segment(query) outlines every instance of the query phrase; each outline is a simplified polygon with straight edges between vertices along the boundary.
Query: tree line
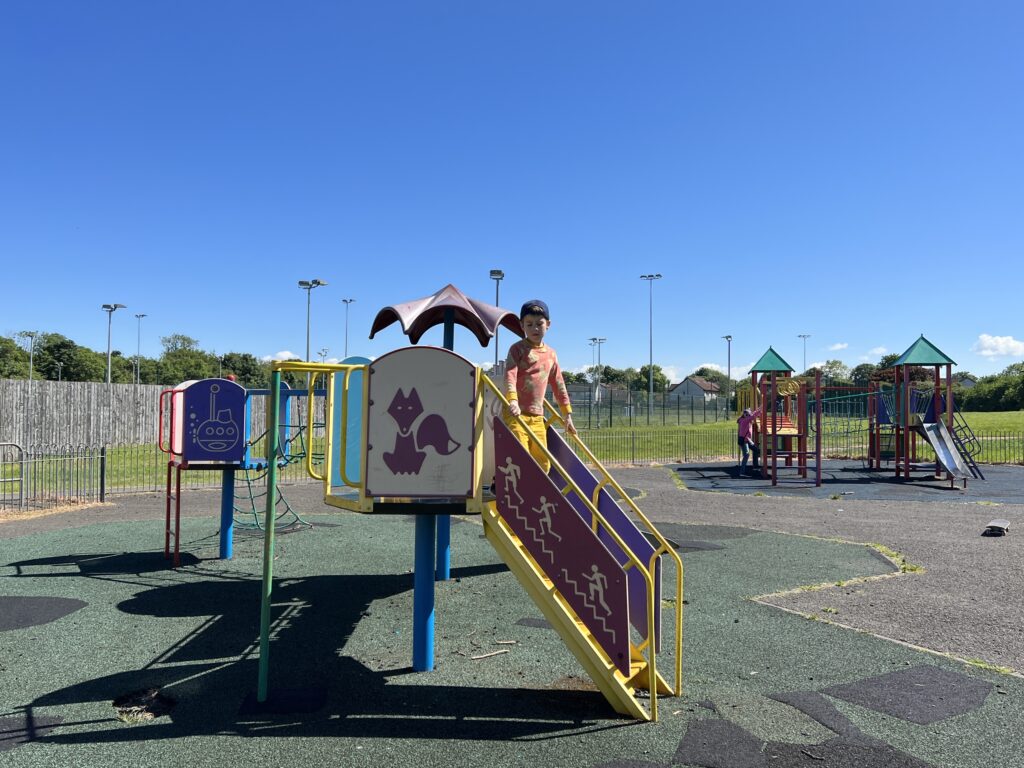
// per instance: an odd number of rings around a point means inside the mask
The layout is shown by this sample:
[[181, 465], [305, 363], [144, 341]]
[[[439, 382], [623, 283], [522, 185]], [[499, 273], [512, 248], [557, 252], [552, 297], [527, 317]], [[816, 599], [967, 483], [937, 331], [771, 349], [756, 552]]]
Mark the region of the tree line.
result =
[[[158, 358], [127, 356], [116, 350], [111, 352], [111, 382], [133, 384], [137, 373], [139, 383], [172, 386], [187, 380], [234, 375], [238, 383], [248, 388], [267, 387], [270, 377], [270, 363], [259, 360], [251, 353], [231, 352], [220, 355], [200, 349], [198, 340], [182, 334], [161, 337], [162, 353]], [[107, 355], [82, 346], [60, 334], [19, 332], [12, 337], [0, 336], [0, 378], [28, 379], [30, 374], [35, 379], [93, 382], [106, 381]], [[285, 380], [295, 387], [301, 383], [293, 376], [286, 375]]]
[[[172, 386], [187, 380], [233, 375], [247, 389], [268, 386], [271, 365], [246, 352], [230, 352], [220, 355], [200, 349], [198, 340], [182, 334], [161, 337], [162, 353], [158, 358], [127, 356], [115, 349], [111, 354], [111, 380], [115, 383], [135, 383], [137, 372], [139, 383]], [[31, 365], [33, 379], [103, 382], [106, 376], [106, 354], [79, 345], [61, 334], [20, 332], [10, 336], [0, 336], [0, 378], [28, 379]], [[966, 371], [953, 373], [955, 399], [961, 409], [976, 411], [1024, 410], [1024, 361], [1010, 365], [998, 374], [976, 378]], [[566, 384], [601, 384], [612, 388], [646, 391], [649, 385], [649, 372], [653, 369], [654, 391], [665, 393], [672, 384], [659, 365], [621, 369], [608, 365], [592, 366], [581, 372], [565, 372]], [[820, 368], [824, 386], [866, 388], [870, 382], [888, 379], [898, 355], [890, 354], [881, 357], [878, 363], [863, 363], [851, 368], [838, 360], [829, 360], [819, 368], [811, 367], [800, 375], [813, 376]], [[691, 373], [716, 384], [721, 392], [738, 390], [750, 383], [746, 377], [729, 382], [728, 375], [714, 368], [702, 367]], [[931, 381], [931, 369], [911, 368], [911, 378], [922, 383]], [[288, 373], [283, 377], [291, 386], [303, 386], [298, 377]]]

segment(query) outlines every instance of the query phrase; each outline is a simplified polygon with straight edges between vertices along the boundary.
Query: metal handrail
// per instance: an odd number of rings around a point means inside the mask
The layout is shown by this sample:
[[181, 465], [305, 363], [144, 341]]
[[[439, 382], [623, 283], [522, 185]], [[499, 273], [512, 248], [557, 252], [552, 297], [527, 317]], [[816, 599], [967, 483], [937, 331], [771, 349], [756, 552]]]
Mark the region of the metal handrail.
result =
[[[543, 454], [566, 482], [565, 488], [559, 492], [565, 497], [568, 491], [574, 492], [586, 506], [593, 519], [599, 521], [605, 530], [630, 561], [631, 567], [636, 567], [646, 583], [645, 593], [647, 605], [647, 636], [649, 640], [655, 636], [654, 613], [654, 592], [653, 569], [649, 570], [608, 522], [600, 511], [594, 506], [545, 445], [542, 445], [520, 417], [516, 416], [530, 441], [540, 448]], [[647, 662], [651, 712], [652, 719], [657, 720], [657, 690], [656, 653], [653, 643], [650, 646]], [[509, 402], [495, 384], [486, 375], [480, 377], [483, 388], [490, 388], [507, 410]], [[484, 396], [482, 391], [479, 396]]]

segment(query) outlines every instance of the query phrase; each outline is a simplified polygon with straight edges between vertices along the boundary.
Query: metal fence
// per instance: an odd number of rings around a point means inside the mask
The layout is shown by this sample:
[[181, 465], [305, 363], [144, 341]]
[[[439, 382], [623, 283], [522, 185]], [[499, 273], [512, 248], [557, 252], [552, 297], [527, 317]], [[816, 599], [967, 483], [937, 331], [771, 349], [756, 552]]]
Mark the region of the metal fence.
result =
[[[0, 510], [47, 507], [108, 500], [116, 495], [166, 492], [167, 455], [151, 445], [119, 446], [38, 446], [27, 451], [15, 443], [0, 443]], [[635, 429], [580, 430], [581, 438], [599, 460], [608, 465], [629, 465], [730, 461], [737, 456], [733, 429]], [[974, 460], [984, 464], [1024, 464], [1024, 432], [977, 432], [982, 451]], [[865, 459], [867, 451], [867, 432], [823, 436], [824, 458]], [[236, 498], [251, 498], [266, 492], [266, 471], [249, 470], [236, 472]], [[194, 470], [182, 474], [183, 489], [220, 488], [221, 472]], [[295, 458], [280, 468], [277, 476], [283, 485], [315, 481], [307, 477], [304, 462]], [[935, 459], [927, 443], [918, 441], [917, 456], [922, 461]]]
[[612, 389], [602, 390], [598, 399], [591, 390], [579, 390], [570, 386], [574, 422], [579, 429], [596, 429], [614, 427], [678, 426], [729, 421], [730, 417], [726, 410], [726, 400], [715, 397], [706, 400], [703, 396], [681, 396], [656, 393], [651, 400], [647, 391], [631, 391]]
[[[12, 443], [0, 443], [0, 510], [44, 508], [107, 501], [117, 495], [166, 492], [168, 456], [151, 445], [121, 446], [38, 446], [28, 450]], [[236, 496], [242, 498], [263, 495], [266, 487], [266, 469], [236, 471]], [[220, 471], [190, 470], [182, 473], [182, 489], [220, 488], [222, 477]], [[314, 481], [307, 475], [303, 461], [297, 457], [278, 468], [278, 481], [283, 485]]]

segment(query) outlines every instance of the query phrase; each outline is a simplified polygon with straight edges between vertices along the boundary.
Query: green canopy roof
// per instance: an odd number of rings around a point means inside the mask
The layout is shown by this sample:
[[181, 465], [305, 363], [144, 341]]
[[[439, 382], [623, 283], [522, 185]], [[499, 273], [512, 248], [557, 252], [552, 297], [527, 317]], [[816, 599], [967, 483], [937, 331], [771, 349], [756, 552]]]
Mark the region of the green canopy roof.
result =
[[957, 364], [922, 335], [893, 363], [893, 367], [904, 365], [941, 365], [948, 364], [955, 365]]
[[794, 372], [794, 369], [771, 347], [768, 349], [751, 369], [751, 372], [760, 373], [783, 372]]

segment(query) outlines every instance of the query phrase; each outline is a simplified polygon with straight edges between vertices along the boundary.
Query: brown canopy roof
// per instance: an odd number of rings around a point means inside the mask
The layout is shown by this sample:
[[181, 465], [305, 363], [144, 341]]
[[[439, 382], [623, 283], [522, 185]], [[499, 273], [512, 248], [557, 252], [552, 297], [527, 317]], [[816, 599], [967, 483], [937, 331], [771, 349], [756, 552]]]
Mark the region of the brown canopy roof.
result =
[[403, 331], [410, 339], [411, 343], [416, 344], [425, 332], [432, 327], [444, 323], [446, 310], [453, 310], [455, 323], [469, 329], [477, 338], [482, 346], [486, 347], [500, 325], [521, 337], [524, 335], [518, 317], [513, 313], [498, 307], [468, 297], [453, 285], [449, 284], [433, 295], [383, 308], [378, 313], [372, 325], [370, 338], [394, 322], [399, 321]]

